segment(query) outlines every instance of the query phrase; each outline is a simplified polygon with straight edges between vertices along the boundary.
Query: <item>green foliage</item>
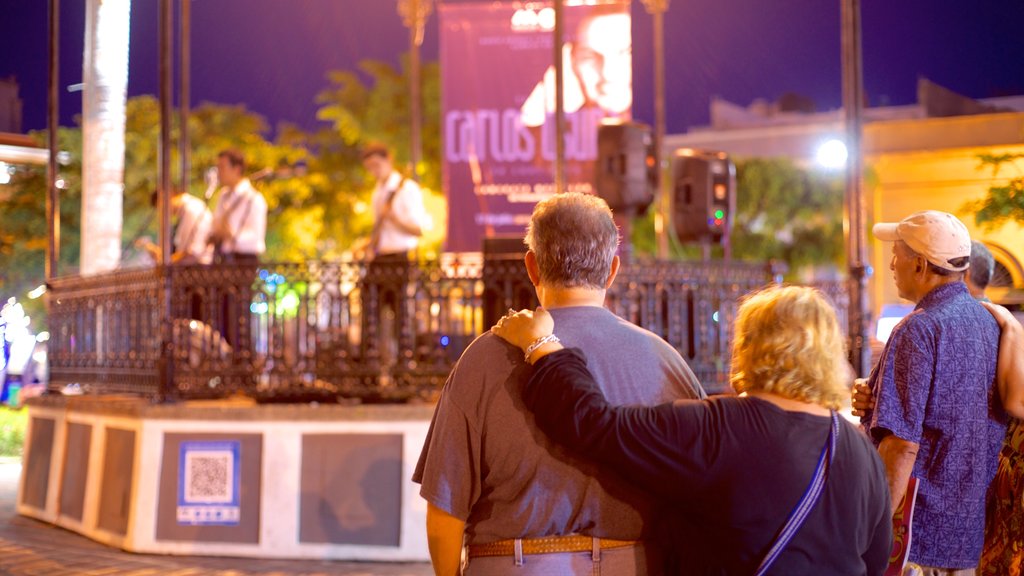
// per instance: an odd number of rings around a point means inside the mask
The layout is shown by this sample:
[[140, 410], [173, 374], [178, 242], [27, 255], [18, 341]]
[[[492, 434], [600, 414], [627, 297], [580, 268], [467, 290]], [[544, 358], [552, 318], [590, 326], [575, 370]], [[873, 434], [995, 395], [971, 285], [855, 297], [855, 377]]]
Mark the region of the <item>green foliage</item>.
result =
[[[328, 74], [329, 86], [318, 94], [317, 101], [320, 105], [317, 116], [331, 127], [312, 136], [311, 147], [317, 150], [316, 170], [328, 175], [336, 188], [323, 194], [334, 196], [329, 199], [323, 222], [325, 238], [335, 240], [329, 250], [343, 250], [358, 237], [368, 235], [373, 226], [369, 206], [374, 183], [361, 167], [360, 150], [368, 142], [382, 142], [391, 147], [397, 168], [408, 166], [410, 155], [410, 130], [408, 57], [405, 57], [401, 72], [385, 62], [367, 60], [360, 63], [359, 69], [370, 81], [365, 85], [358, 73], [347, 71], [333, 71]], [[421, 66], [422, 159], [415, 170], [421, 184], [432, 198], [426, 198], [428, 205], [437, 199], [441, 190], [440, 99], [439, 64], [432, 62]], [[441, 240], [438, 235], [425, 239], [426, 250], [436, 249]]]
[[732, 237], [734, 254], [737, 258], [763, 261], [774, 259], [788, 263], [791, 275], [797, 275], [802, 269], [826, 266], [839, 266], [844, 262], [842, 217], [844, 199], [842, 178], [819, 172], [802, 170], [786, 159], [759, 159], [741, 160], [737, 165], [737, 200], [735, 225]]
[[[759, 158], [738, 161], [737, 166], [736, 215], [731, 239], [734, 258], [753, 261], [779, 260], [788, 264], [790, 277], [795, 277], [806, 269], [839, 266], [844, 262], [842, 217], [843, 213], [843, 183], [841, 178], [820, 173], [803, 171], [788, 160]], [[634, 220], [632, 235], [634, 253], [638, 258], [652, 257], [656, 252], [654, 225], [654, 205], [645, 216]], [[681, 244], [670, 234], [670, 259], [694, 260], [702, 257], [700, 245]], [[711, 258], [721, 258], [723, 250], [716, 244], [711, 250]]]
[[[44, 283], [47, 240], [46, 202], [47, 194], [46, 166], [20, 165], [14, 175], [11, 182], [0, 190], [0, 294], [5, 299], [13, 295], [23, 302], [26, 313], [33, 318], [43, 318], [45, 313], [43, 300], [26, 300], [26, 293]], [[82, 143], [80, 130], [73, 128], [60, 128], [58, 132], [58, 147], [69, 154], [69, 163], [60, 166], [59, 178], [64, 182], [60, 192], [60, 236], [58, 274], [65, 275], [77, 273], [79, 259]], [[46, 141], [46, 132], [32, 132], [31, 136], [42, 146]]]
[[[399, 168], [407, 165], [409, 157], [409, 110], [408, 57], [400, 69], [372, 59], [361, 63], [358, 71], [333, 71], [328, 74], [329, 85], [316, 98], [325, 127], [310, 134], [286, 123], [276, 127], [276, 139], [267, 140], [270, 128], [264, 118], [239, 105], [230, 106], [204, 102], [192, 109], [188, 121], [191, 151], [187, 188], [195, 197], [206, 198], [205, 170], [216, 164], [217, 154], [225, 148], [237, 148], [246, 154], [249, 174], [264, 174], [253, 183], [263, 193], [268, 203], [267, 260], [294, 260], [336, 257], [372, 228], [369, 200], [374, 184], [361, 165], [360, 150], [367, 141], [380, 141], [391, 145]], [[24, 298], [25, 293], [43, 283], [47, 233], [45, 213], [46, 166], [20, 166], [11, 184], [0, 189], [0, 296]], [[124, 214], [122, 241], [128, 263], [135, 261], [134, 240], [144, 235], [156, 240], [159, 222], [149, 197], [159, 185], [160, 105], [153, 95], [128, 99], [125, 124]], [[82, 135], [80, 127], [60, 128], [59, 147], [70, 155], [70, 162], [60, 168], [64, 186], [61, 192], [60, 275], [77, 273], [80, 247]], [[439, 66], [436, 62], [422, 65], [422, 162], [415, 169], [428, 193], [427, 206], [441, 204], [440, 91]], [[174, 187], [180, 186], [179, 118], [176, 114], [171, 120], [171, 174]], [[26, 312], [35, 318], [43, 314], [42, 300], [25, 301]], [[437, 249], [443, 230], [436, 230], [426, 249]], [[32, 134], [42, 146], [46, 140], [45, 131]], [[208, 201], [212, 209], [217, 200], [216, 195]]]
[[16, 410], [5, 407], [0, 407], [0, 457], [21, 457], [23, 453], [23, 448], [28, 418], [28, 410]]
[[1024, 224], [1024, 177], [1019, 162], [1024, 159], [1024, 154], [1017, 153], [1016, 154], [985, 154], [979, 155], [979, 170], [987, 167], [991, 168], [993, 181], [998, 178], [1001, 170], [1006, 167], [1016, 168], [1016, 176], [1010, 178], [1003, 184], [993, 183], [988, 189], [985, 197], [981, 200], [965, 203], [961, 209], [966, 212], [974, 212], [976, 224], [986, 229], [990, 230], [1009, 221]]

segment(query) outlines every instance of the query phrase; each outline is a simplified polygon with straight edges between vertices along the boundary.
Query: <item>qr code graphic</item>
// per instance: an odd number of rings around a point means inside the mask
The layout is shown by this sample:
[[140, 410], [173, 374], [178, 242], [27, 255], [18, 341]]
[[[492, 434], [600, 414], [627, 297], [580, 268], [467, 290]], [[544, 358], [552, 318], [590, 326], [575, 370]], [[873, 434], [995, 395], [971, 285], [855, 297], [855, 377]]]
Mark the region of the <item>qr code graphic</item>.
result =
[[185, 469], [185, 502], [220, 503], [231, 503], [234, 498], [233, 471], [234, 461], [232, 451], [191, 451], [186, 454]]

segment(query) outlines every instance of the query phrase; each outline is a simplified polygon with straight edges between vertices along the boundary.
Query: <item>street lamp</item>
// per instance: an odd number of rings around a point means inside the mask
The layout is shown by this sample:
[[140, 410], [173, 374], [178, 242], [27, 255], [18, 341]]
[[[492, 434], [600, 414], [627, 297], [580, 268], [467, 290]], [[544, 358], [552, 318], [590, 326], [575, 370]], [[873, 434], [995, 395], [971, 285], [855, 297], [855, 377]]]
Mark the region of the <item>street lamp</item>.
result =
[[815, 159], [818, 164], [824, 168], [837, 170], [845, 168], [849, 154], [845, 143], [841, 140], [832, 138], [822, 143], [817, 149]]

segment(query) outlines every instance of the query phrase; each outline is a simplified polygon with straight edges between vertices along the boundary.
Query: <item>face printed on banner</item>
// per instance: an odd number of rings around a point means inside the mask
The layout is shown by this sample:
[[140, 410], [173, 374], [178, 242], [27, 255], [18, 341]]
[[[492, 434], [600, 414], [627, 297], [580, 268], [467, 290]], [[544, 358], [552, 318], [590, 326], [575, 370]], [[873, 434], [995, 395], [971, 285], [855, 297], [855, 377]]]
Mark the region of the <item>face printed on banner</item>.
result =
[[592, 103], [611, 114], [621, 114], [629, 110], [632, 102], [632, 75], [631, 20], [628, 12], [618, 12], [593, 15], [583, 20], [578, 29], [578, 36], [573, 48], [573, 66], [587, 102]]

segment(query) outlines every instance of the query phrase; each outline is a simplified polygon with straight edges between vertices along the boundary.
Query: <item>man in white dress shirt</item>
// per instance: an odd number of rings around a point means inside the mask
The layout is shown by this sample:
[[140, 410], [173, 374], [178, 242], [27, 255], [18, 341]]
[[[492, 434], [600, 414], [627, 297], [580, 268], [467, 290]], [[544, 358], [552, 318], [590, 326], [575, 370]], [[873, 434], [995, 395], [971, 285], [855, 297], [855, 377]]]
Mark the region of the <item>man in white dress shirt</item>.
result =
[[[212, 214], [202, 200], [181, 190], [174, 190], [170, 200], [170, 206], [175, 226], [173, 236], [171, 264], [211, 264], [213, 253], [209, 238], [212, 222]], [[159, 246], [147, 238], [143, 238], [135, 244], [145, 250], [155, 260], [159, 260]], [[156, 192], [153, 192], [152, 204], [156, 206]]]
[[374, 224], [366, 250], [368, 260], [365, 280], [362, 287], [362, 348], [364, 353], [372, 357], [381, 357], [386, 364], [397, 346], [403, 349], [411, 346], [412, 342], [399, 342], [399, 338], [411, 336], [411, 331], [401, 329], [410, 318], [415, 294], [415, 263], [410, 260], [410, 256], [414, 257], [426, 220], [422, 191], [416, 182], [395, 170], [389, 149], [381, 144], [370, 144], [364, 148], [362, 155], [364, 168], [374, 177], [376, 184], [372, 198]]
[[267, 205], [261, 193], [254, 188], [248, 178], [244, 176], [246, 164], [244, 156], [237, 150], [230, 149], [219, 152], [217, 167], [218, 181], [223, 184], [214, 213], [210, 241], [214, 246], [219, 259], [227, 263], [256, 263], [258, 256], [265, 252], [265, 240], [267, 213]]
[[252, 302], [252, 284], [255, 279], [260, 255], [265, 252], [265, 238], [267, 214], [267, 205], [261, 193], [254, 188], [245, 174], [246, 162], [242, 152], [232, 149], [220, 151], [218, 156], [217, 171], [218, 181], [223, 185], [213, 215], [210, 242], [215, 250], [215, 260], [222, 265], [218, 278], [234, 287], [236, 296], [230, 291], [225, 292], [222, 300], [220, 321], [218, 328], [229, 344], [237, 349], [250, 349], [252, 323], [248, 321]]
[[416, 250], [422, 233], [426, 214], [421, 189], [413, 179], [405, 177], [394, 168], [392, 158], [388, 148], [380, 144], [370, 144], [364, 150], [362, 155], [364, 168], [377, 180], [372, 199], [374, 225], [368, 248], [372, 258], [383, 256], [400, 255], [404, 258], [412, 251]]

